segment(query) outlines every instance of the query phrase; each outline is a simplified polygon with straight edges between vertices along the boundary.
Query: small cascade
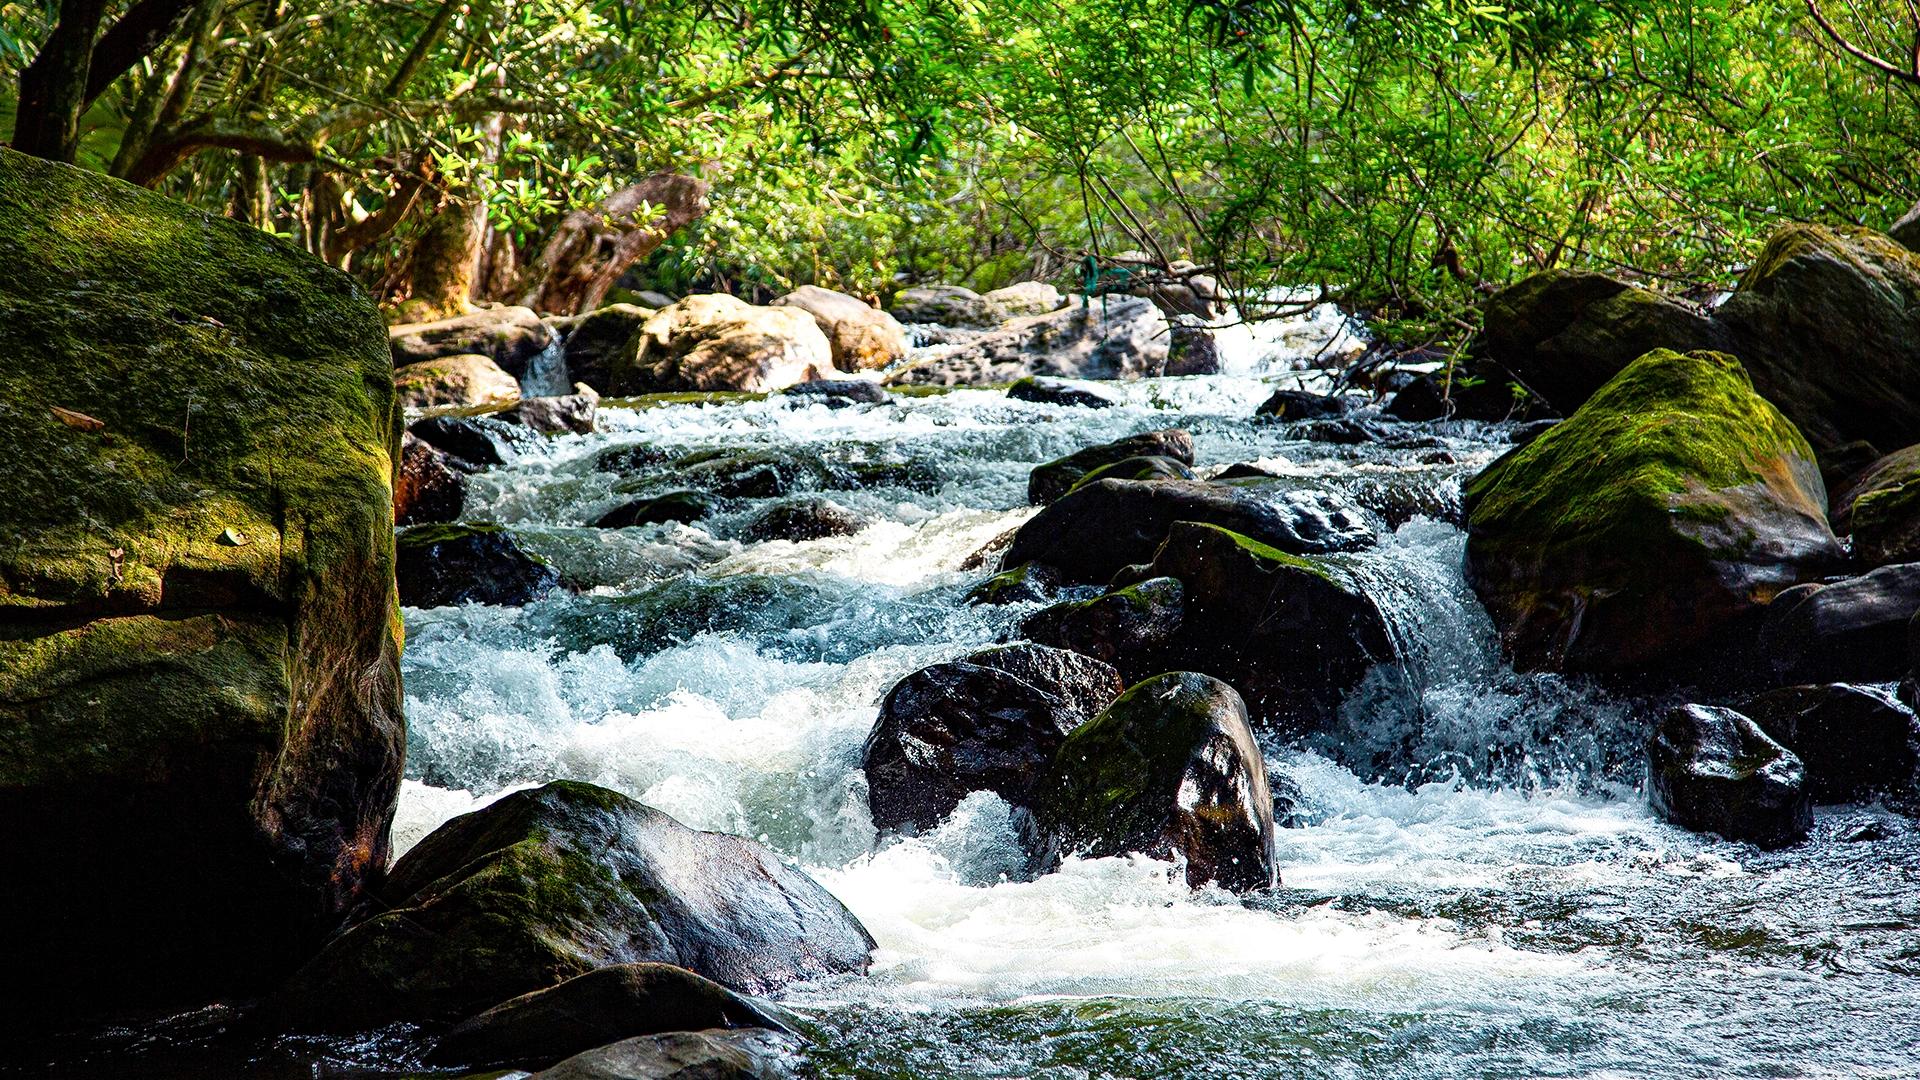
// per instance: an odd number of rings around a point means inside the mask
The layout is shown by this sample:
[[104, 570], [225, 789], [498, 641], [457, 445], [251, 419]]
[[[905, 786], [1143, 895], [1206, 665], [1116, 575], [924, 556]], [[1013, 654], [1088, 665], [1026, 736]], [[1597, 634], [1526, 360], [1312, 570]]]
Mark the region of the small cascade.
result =
[[546, 347], [532, 357], [520, 379], [522, 395], [526, 397], [559, 396], [573, 393], [566, 361], [563, 335], [554, 333]]

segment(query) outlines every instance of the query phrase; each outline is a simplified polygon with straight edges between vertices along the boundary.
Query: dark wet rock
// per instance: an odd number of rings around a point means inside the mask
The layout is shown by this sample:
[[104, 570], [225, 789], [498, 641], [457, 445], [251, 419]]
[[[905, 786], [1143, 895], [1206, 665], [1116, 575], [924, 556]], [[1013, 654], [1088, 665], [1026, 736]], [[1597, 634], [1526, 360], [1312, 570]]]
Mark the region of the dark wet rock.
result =
[[610, 392], [610, 371], [613, 357], [636, 335], [655, 309], [624, 303], [614, 303], [582, 315], [547, 319], [548, 326], [564, 335], [563, 345], [568, 377], [601, 393]]
[[544, 435], [589, 434], [596, 430], [599, 394], [584, 384], [576, 384], [574, 394], [526, 398], [494, 415], [498, 420], [527, 428]]
[[1292, 735], [1323, 729], [1334, 721], [1338, 704], [1376, 665], [1395, 661], [1399, 654], [1385, 617], [1355, 572], [1336, 559], [1294, 556], [1213, 524], [1175, 523], [1148, 573], [1178, 579], [1187, 595], [1184, 616], [1164, 662], [1173, 667], [1205, 672], [1225, 680], [1242, 693], [1256, 726]]
[[855, 491], [900, 486], [920, 491], [936, 489], [941, 481], [936, 471], [924, 462], [890, 458], [862, 447], [844, 446], [821, 451], [795, 448], [776, 450], [713, 450], [680, 455], [665, 463], [674, 483], [703, 490], [727, 498], [773, 498], [808, 491]]
[[597, 455], [592, 463], [597, 471], [626, 475], [641, 474], [660, 467], [671, 461], [673, 457], [669, 452], [649, 443], [641, 443], [631, 445], [614, 447]]
[[404, 433], [394, 481], [394, 523], [401, 526], [454, 521], [464, 507], [467, 480], [465, 475], [454, 467], [447, 454], [409, 433]]
[[1586, 672], [1638, 672], [1651, 666], [1699, 668], [1698, 650], [1738, 647], [1775, 593], [1829, 570], [1843, 555], [1825, 520], [1825, 491], [1810, 447], [1779, 411], [1755, 394], [1739, 362], [1721, 354], [1656, 351], [1638, 360], [1571, 417], [1528, 444], [1502, 457], [1466, 485], [1468, 578], [1492, 616], [1508, 652], [1521, 667]]
[[823, 380], [798, 384], [781, 391], [781, 396], [805, 403], [817, 402], [830, 408], [838, 409], [860, 404], [888, 404], [892, 398], [880, 383], [867, 380], [842, 379], [838, 380]]
[[633, 1038], [584, 1052], [536, 1074], [529, 1080], [797, 1080], [804, 1074], [799, 1042], [790, 1036], [759, 1030], [681, 1032]]
[[623, 1039], [673, 1032], [747, 1028], [788, 1031], [773, 1009], [759, 1004], [691, 971], [670, 964], [638, 963], [602, 967], [547, 988], [508, 1000], [464, 1021], [440, 1037], [428, 1057], [429, 1062], [468, 1066], [542, 1068], [567, 1057]]
[[1036, 376], [1028, 376], [1017, 381], [1008, 389], [1007, 395], [1010, 399], [1036, 403], [1089, 408], [1108, 408], [1121, 403], [1118, 395], [1096, 384], [1083, 381]]
[[461, 354], [486, 356], [513, 378], [524, 377], [533, 359], [551, 345], [554, 339], [548, 327], [529, 308], [509, 306], [478, 311], [432, 322], [395, 325], [388, 330], [393, 362], [398, 367]]
[[1649, 743], [1649, 797], [1655, 812], [1677, 825], [1695, 831], [1707, 831], [1766, 847], [1785, 846], [1804, 837], [1812, 824], [1805, 766], [1796, 755], [1770, 738], [1754, 721], [1735, 710], [1688, 704], [1668, 711], [1662, 718]]
[[1091, 305], [1072, 305], [1054, 312], [1013, 319], [943, 355], [920, 362], [895, 377], [898, 382], [921, 385], [976, 386], [1010, 383], [1034, 375], [1082, 379], [1135, 379], [1161, 372], [1167, 363], [1168, 319], [1149, 299], [1110, 295]]
[[1023, 525], [1002, 561], [1009, 567], [1032, 561], [1050, 566], [1069, 583], [1103, 583], [1126, 565], [1151, 561], [1175, 522], [1203, 522], [1218, 525], [1293, 554], [1351, 550], [1373, 543], [1374, 534], [1358, 507], [1334, 492], [1303, 490], [1280, 484], [1222, 484], [1177, 480], [1154, 481], [1098, 480], [1058, 500]]
[[502, 465], [515, 458], [518, 441], [526, 436], [525, 431], [490, 417], [474, 418], [450, 415], [419, 418], [406, 429], [417, 438], [443, 451], [471, 471], [475, 468]]
[[1920, 446], [1914, 446], [1875, 460], [1856, 475], [1832, 501], [1834, 531], [1851, 535], [1854, 559], [1869, 566], [1920, 561]]
[[402, 531], [396, 539], [396, 575], [402, 604], [424, 609], [467, 602], [519, 607], [554, 591], [560, 584], [559, 573], [545, 561], [522, 550], [511, 534], [495, 524], [427, 524]]
[[1195, 463], [1192, 435], [1180, 428], [1148, 432], [1082, 449], [1064, 457], [1037, 466], [1030, 473], [1028, 501], [1035, 505], [1045, 505], [1062, 497], [1090, 472], [1102, 466], [1137, 457], [1165, 457], [1190, 467]]
[[1336, 445], [1355, 446], [1384, 441], [1384, 432], [1376, 426], [1358, 419], [1331, 419], [1298, 422], [1289, 432], [1290, 436], [1299, 440]]
[[770, 507], [754, 519], [741, 534], [741, 539], [750, 542], [781, 540], [798, 542], [857, 533], [871, 524], [871, 518], [823, 498], [809, 498]]
[[1344, 396], [1322, 395], [1300, 390], [1282, 389], [1277, 391], [1256, 409], [1256, 416], [1270, 416], [1280, 420], [1312, 420], [1345, 417], [1352, 410], [1353, 402]]
[[1383, 415], [1402, 421], [1428, 421], [1446, 419], [1501, 421], [1527, 418], [1540, 412], [1538, 404], [1523, 393], [1516, 393], [1517, 387], [1503, 372], [1489, 368], [1473, 368], [1458, 373], [1451, 379], [1440, 373], [1422, 375], [1395, 392], [1382, 409]]
[[1160, 577], [1113, 588], [1097, 598], [1058, 604], [1034, 613], [1021, 623], [1020, 635], [1040, 644], [1072, 650], [1112, 664], [1129, 683], [1167, 670], [1185, 615], [1185, 591], [1180, 581], [1170, 577]]
[[[404, 750], [390, 492], [398, 440], [390, 356], [379, 311], [352, 279], [261, 230], [96, 173], [0, 149], [0, 443], [7, 475], [0, 482], [0, 918], [10, 930], [0, 963], [12, 988], [0, 1017], [0, 1056], [12, 1058], [21, 1028], [47, 1034], [120, 1009], [195, 1007], [217, 995], [258, 993], [316, 947], [351, 909], [379, 891]], [[148, 1071], [141, 1062], [100, 1066], [118, 1076]], [[60, 1071], [40, 1060], [26, 1072]]]
[[965, 602], [971, 604], [994, 605], [1037, 602], [1050, 598], [1058, 584], [1051, 571], [1041, 565], [1029, 563], [999, 573], [971, 589], [965, 596]]
[[939, 824], [971, 791], [992, 791], [1016, 806], [1030, 803], [1034, 784], [1064, 737], [1117, 697], [1124, 685], [1112, 666], [1073, 652], [1028, 644], [981, 651], [955, 662], [934, 665], [905, 677], [888, 692], [862, 753], [874, 823], [883, 830], [924, 830]]
[[1168, 376], [1216, 375], [1220, 368], [1219, 346], [1212, 334], [1203, 328], [1176, 324], [1171, 330], [1169, 348], [1164, 374]]
[[1920, 564], [1898, 564], [1829, 584], [1809, 583], [1780, 593], [1768, 607], [1761, 633], [1761, 648], [1777, 677], [1788, 682], [1872, 682], [1900, 680], [1907, 672], [1907, 626], [1920, 608]]
[[1515, 447], [1522, 447], [1532, 442], [1561, 422], [1560, 418], [1549, 418], [1516, 424], [1509, 433], [1510, 444]]
[[1153, 455], [1128, 458], [1094, 468], [1076, 482], [1069, 492], [1103, 479], [1143, 481], [1166, 480], [1194, 480], [1198, 478], [1189, 466], [1173, 458]]
[[[1215, 484], [1256, 488], [1277, 487], [1313, 491], [1332, 486], [1368, 513], [1376, 515], [1388, 530], [1396, 529], [1418, 516], [1454, 524], [1464, 523], [1458, 480], [1465, 474], [1456, 469], [1400, 469], [1382, 472], [1356, 471], [1329, 477], [1288, 475], [1253, 463], [1238, 463], [1223, 470], [1212, 478]], [[1423, 455], [1422, 464], [1454, 465], [1451, 454]], [[1428, 456], [1436, 456], [1436, 461], [1423, 460]]]
[[266, 1015], [292, 1029], [326, 1031], [365, 1029], [397, 1021], [457, 1021], [515, 997], [554, 986], [598, 968], [644, 962], [677, 964], [740, 993], [765, 994], [794, 981], [865, 971], [872, 940], [854, 917], [824, 889], [753, 840], [690, 829], [661, 812], [594, 785], [562, 781], [514, 793], [441, 826], [395, 863], [382, 895], [383, 909], [332, 941], [268, 1003]]
[[1802, 759], [1808, 774], [1810, 795], [1818, 803], [1855, 801], [1883, 793], [1912, 793], [1920, 774], [1920, 719], [1893, 695], [1877, 687], [1840, 684], [1793, 686], [1761, 694], [1742, 703], [1738, 708], [1772, 738]]
[[718, 504], [713, 497], [701, 492], [689, 490], [680, 490], [623, 504], [607, 512], [594, 522], [594, 526], [600, 528], [624, 528], [669, 522], [689, 523], [705, 519], [716, 511]]
[[1120, 856], [1133, 852], [1184, 859], [1187, 883], [1196, 887], [1212, 882], [1236, 891], [1267, 888], [1277, 883], [1272, 799], [1261, 753], [1249, 727], [1241, 696], [1221, 680], [1190, 672], [1172, 672], [1135, 685], [1059, 745], [1033, 813], [1043, 859], [1050, 855]]

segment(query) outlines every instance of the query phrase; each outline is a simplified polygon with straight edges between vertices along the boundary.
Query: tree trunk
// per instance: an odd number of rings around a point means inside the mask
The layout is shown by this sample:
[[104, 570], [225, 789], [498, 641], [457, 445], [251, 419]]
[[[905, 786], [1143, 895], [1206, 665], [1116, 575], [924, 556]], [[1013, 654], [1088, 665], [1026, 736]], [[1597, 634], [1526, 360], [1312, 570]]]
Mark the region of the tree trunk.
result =
[[462, 314], [470, 309], [476, 272], [485, 232], [485, 203], [468, 203], [446, 200], [430, 214], [425, 229], [409, 255], [410, 295], [403, 309], [406, 321], [425, 321]]
[[[671, 233], [699, 218], [707, 209], [706, 197], [710, 184], [694, 177], [659, 172], [618, 192], [592, 211], [575, 211], [565, 216], [533, 265], [531, 283], [521, 302], [543, 313], [564, 315], [584, 313], [598, 307], [624, 270], [657, 248]], [[647, 221], [639, 214], [645, 205], [663, 212]]]
[[20, 73], [12, 145], [17, 151], [71, 164], [77, 157], [80, 120], [85, 111], [92, 51], [105, 13], [106, 0], [62, 0], [58, 20], [37, 55]]

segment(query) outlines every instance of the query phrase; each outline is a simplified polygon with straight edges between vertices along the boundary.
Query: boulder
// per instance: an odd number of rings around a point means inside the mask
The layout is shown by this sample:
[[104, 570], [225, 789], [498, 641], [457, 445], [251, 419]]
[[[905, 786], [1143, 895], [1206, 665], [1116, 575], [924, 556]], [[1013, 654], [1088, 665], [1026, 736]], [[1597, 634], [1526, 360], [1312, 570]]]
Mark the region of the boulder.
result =
[[563, 346], [568, 378], [604, 394], [610, 392], [610, 376], [614, 358], [639, 331], [656, 309], [627, 303], [614, 303], [582, 315], [548, 319], [549, 327], [563, 334]]
[[1165, 315], [1148, 299], [1112, 295], [1091, 306], [1071, 306], [1052, 313], [1014, 319], [954, 350], [918, 363], [895, 376], [895, 381], [912, 384], [957, 386], [1002, 384], [1037, 375], [1085, 379], [1134, 379], [1162, 373], [1167, 363], [1169, 328]]
[[404, 434], [394, 476], [394, 519], [397, 526], [449, 522], [457, 519], [463, 509], [467, 482], [465, 474], [454, 467], [446, 453], [409, 433]]
[[1353, 410], [1353, 401], [1347, 397], [1335, 395], [1322, 395], [1300, 390], [1282, 389], [1276, 391], [1256, 409], [1256, 416], [1269, 416], [1283, 420], [1314, 420], [1344, 417]]
[[394, 371], [394, 383], [399, 403], [405, 407], [418, 408], [445, 405], [465, 406], [511, 404], [520, 400], [521, 392], [518, 380], [503, 370], [489, 357], [477, 354], [460, 354], [409, 364]]
[[1273, 806], [1262, 755], [1249, 727], [1243, 703], [1233, 688], [1216, 679], [1192, 672], [1171, 672], [1137, 684], [1060, 743], [1034, 809], [1034, 826], [1046, 853], [1107, 857], [1136, 853], [1184, 861], [1185, 879], [1194, 888], [1211, 882], [1239, 892], [1277, 885]]
[[478, 311], [432, 322], [394, 325], [388, 331], [393, 364], [397, 367], [459, 355], [479, 354], [488, 358], [515, 379], [525, 376], [534, 359], [554, 343], [553, 334], [530, 308], [509, 306]]
[[1449, 377], [1442, 372], [1417, 375], [1394, 393], [1381, 410], [1384, 416], [1403, 421], [1425, 421], [1456, 419], [1496, 422], [1528, 419], [1544, 412], [1537, 400], [1499, 371], [1482, 366], [1471, 366]]
[[490, 416], [472, 417], [442, 415], [420, 418], [407, 427], [408, 433], [448, 455], [450, 467], [470, 472], [485, 467], [506, 464], [517, 456], [517, 444], [529, 438], [529, 432]]
[[1920, 561], [1920, 446], [1913, 446], [1876, 460], [1849, 483], [1833, 501], [1833, 527], [1838, 534], [1851, 534], [1853, 553], [1857, 561], [1871, 566]]
[[824, 889], [753, 840], [690, 829], [659, 811], [594, 785], [561, 781], [508, 795], [435, 830], [393, 865], [380, 911], [333, 940], [266, 1004], [266, 1015], [284, 1025], [317, 1032], [366, 1029], [397, 1021], [450, 1022], [603, 967], [647, 962], [679, 965], [740, 993], [765, 994], [794, 981], [865, 971], [872, 940], [853, 916]]
[[1048, 283], [1036, 281], [1024, 281], [986, 292], [982, 297], [985, 301], [998, 307], [1009, 318], [1043, 314], [1055, 311], [1063, 307], [1067, 302], [1057, 288]]
[[0, 1027], [77, 1024], [107, 1010], [198, 1004], [217, 994], [254, 992], [283, 975], [377, 889], [385, 865], [404, 744], [392, 539], [393, 475], [400, 433], [383, 324], [373, 303], [352, 279], [265, 232], [99, 174], [0, 149], [0, 437], [10, 478], [0, 488], [0, 920], [15, 930], [4, 964], [19, 993]]
[[586, 384], [575, 384], [575, 394], [525, 398], [493, 415], [501, 421], [517, 425], [545, 435], [576, 434], [590, 434], [596, 430], [599, 394]]
[[1220, 370], [1220, 358], [1218, 345], [1212, 334], [1204, 328], [1176, 324], [1171, 329], [1168, 355], [1164, 371], [1166, 376], [1186, 376], [1218, 374]]
[[1804, 837], [1812, 823], [1805, 768], [1799, 758], [1772, 739], [1749, 718], [1731, 709], [1686, 704], [1665, 713], [1648, 744], [1650, 801], [1656, 814], [1686, 829], [1711, 832], [1764, 847], [1786, 846]]
[[871, 306], [856, 297], [811, 285], [805, 285], [773, 301], [773, 305], [799, 308], [812, 316], [828, 339], [833, 366], [841, 371], [854, 372], [886, 368], [904, 359], [907, 355], [908, 343], [904, 328], [894, 316]]
[[894, 294], [890, 312], [899, 322], [910, 323], [935, 324], [948, 327], [990, 329], [1009, 319], [1009, 313], [999, 305], [964, 287], [951, 285], [913, 286]]
[[609, 377], [612, 393], [624, 395], [676, 391], [735, 391], [768, 392], [810, 380], [830, 378], [833, 370], [830, 344], [811, 315], [797, 307], [757, 307], [726, 294], [702, 294], [686, 298], [655, 313], [615, 356]]
[[1761, 649], [1777, 678], [1787, 682], [1873, 682], [1898, 680], [1908, 672], [1906, 647], [1908, 625], [1920, 607], [1920, 564], [1897, 564], [1828, 584], [1810, 583], [1780, 593], [1768, 607], [1760, 635]]
[[1170, 656], [1174, 655], [1185, 614], [1185, 588], [1177, 578], [1159, 577], [1115, 588], [1098, 597], [1053, 605], [1027, 617], [1020, 626], [1020, 635], [1036, 643], [1074, 651], [1111, 664], [1128, 683], [1168, 670]]
[[956, 661], [927, 667], [904, 678], [889, 691], [862, 751], [873, 821], [881, 830], [925, 830], [936, 826], [972, 791], [993, 791], [1014, 805], [1029, 805], [1034, 785], [1063, 738], [1119, 696], [1124, 684], [1110, 665], [1066, 650], [1024, 645], [985, 650]]
[[820, 403], [832, 410], [862, 404], [888, 404], [892, 398], [883, 386], [876, 382], [848, 379], [800, 383], [781, 391], [781, 396], [799, 403]]
[[1920, 719], [1891, 693], [1875, 687], [1840, 684], [1790, 686], [1748, 698], [1738, 708], [1770, 737], [1802, 759], [1808, 775], [1808, 792], [1816, 803], [1853, 802], [1884, 793], [1912, 794], [1920, 777]]
[[542, 1068], [570, 1056], [626, 1038], [711, 1029], [759, 1028], [779, 1032], [788, 1030], [771, 1010], [682, 967], [656, 963], [636, 963], [601, 967], [552, 986], [502, 1002], [462, 1022], [441, 1036], [428, 1056], [429, 1063], [482, 1067]]
[[1090, 382], [1029, 375], [1015, 382], [1007, 391], [1008, 399], [1070, 407], [1106, 408], [1121, 404], [1120, 396], [1111, 391]]
[[1498, 627], [1506, 651], [1524, 668], [1611, 673], [1683, 662], [1730, 636], [1733, 625], [1756, 619], [1774, 595], [1833, 566], [1843, 554], [1825, 519], [1826, 494], [1811, 449], [1789, 421], [1756, 394], [1737, 360], [1722, 354], [1655, 351], [1636, 361], [1561, 424], [1496, 461], [1466, 485], [1468, 578]]
[[1036, 561], [1056, 571], [1065, 583], [1104, 583], [1125, 566], [1152, 561], [1175, 522], [1207, 522], [1288, 552], [1302, 554], [1352, 550], [1373, 543], [1374, 535], [1362, 511], [1336, 492], [1298, 489], [1285, 484], [1255, 481], [1219, 484], [1196, 481], [1098, 479], [1057, 500], [1021, 526], [1001, 563], [1005, 569]]
[[770, 507], [753, 520], [743, 531], [740, 538], [748, 543], [778, 540], [799, 542], [858, 533], [872, 523], [870, 518], [824, 498], [807, 498]]
[[792, 1037], [769, 1031], [751, 1030], [681, 1032], [632, 1038], [581, 1053], [533, 1076], [528, 1080], [798, 1080], [804, 1073], [798, 1042]]
[[1065, 495], [1092, 471], [1100, 467], [1136, 457], [1151, 456], [1168, 458], [1187, 466], [1193, 466], [1195, 458], [1192, 436], [1184, 430], [1169, 429], [1148, 432], [1085, 448], [1072, 454], [1037, 466], [1030, 473], [1028, 492], [1029, 502], [1035, 505], [1046, 505]]
[[496, 524], [427, 524], [402, 531], [396, 541], [396, 570], [400, 601], [409, 607], [426, 608], [465, 603], [517, 606], [532, 602], [560, 586], [559, 573], [543, 559], [525, 553], [510, 534]]
[[971, 589], [964, 598], [966, 603], [980, 605], [1000, 605], [1039, 602], [1051, 596], [1058, 583], [1049, 569], [1030, 563], [997, 574]]
[[626, 503], [609, 510], [594, 522], [596, 528], [624, 528], [669, 522], [689, 523], [705, 519], [716, 511], [718, 503], [713, 497], [701, 492], [689, 490], [679, 490]]
[[1178, 480], [1192, 481], [1198, 479], [1194, 471], [1185, 464], [1173, 458], [1156, 455], [1145, 455], [1097, 466], [1075, 483], [1068, 493], [1104, 479], [1130, 480], [1135, 481]]

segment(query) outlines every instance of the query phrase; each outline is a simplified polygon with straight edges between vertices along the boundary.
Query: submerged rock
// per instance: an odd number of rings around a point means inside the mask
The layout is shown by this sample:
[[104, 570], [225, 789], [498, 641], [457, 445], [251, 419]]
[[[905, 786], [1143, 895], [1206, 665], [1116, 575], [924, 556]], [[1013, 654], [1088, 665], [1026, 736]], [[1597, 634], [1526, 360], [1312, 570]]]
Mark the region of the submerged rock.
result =
[[1045, 506], [1063, 496], [1091, 472], [1101, 467], [1132, 458], [1149, 456], [1167, 458], [1189, 467], [1195, 463], [1195, 453], [1191, 434], [1181, 429], [1167, 429], [1139, 434], [1082, 449], [1064, 457], [1036, 466], [1030, 473], [1028, 492], [1029, 503]]
[[1920, 564], [1898, 564], [1829, 584], [1809, 583], [1781, 593], [1768, 607], [1760, 638], [1761, 648], [1777, 677], [1788, 682], [1871, 682], [1900, 680], [1907, 672], [1908, 625], [1920, 607]]
[[1136, 379], [1161, 372], [1166, 367], [1169, 331], [1166, 316], [1148, 299], [1112, 295], [1091, 306], [1071, 306], [1054, 312], [1014, 319], [955, 350], [917, 364], [896, 376], [898, 382], [925, 385], [988, 385], [1012, 382], [1028, 376], [1054, 376], [1083, 379]]
[[428, 1058], [430, 1062], [470, 1066], [540, 1068], [582, 1052], [630, 1037], [714, 1029], [756, 1028], [785, 1033], [787, 1027], [767, 1008], [691, 971], [670, 964], [638, 963], [602, 967], [541, 990], [510, 999], [464, 1021], [439, 1038]]
[[1357, 507], [1331, 491], [1303, 491], [1283, 485], [1224, 485], [1182, 480], [1137, 481], [1100, 479], [1071, 492], [1022, 525], [1001, 563], [1008, 568], [1035, 561], [1056, 570], [1064, 582], [1104, 583], [1125, 566], [1151, 561], [1175, 522], [1205, 522], [1229, 529], [1291, 553], [1311, 553], [1351, 550], [1373, 543], [1374, 533]]
[[788, 306], [804, 310], [813, 317], [829, 341], [832, 365], [840, 371], [853, 372], [882, 369], [906, 358], [908, 345], [905, 329], [894, 316], [873, 307], [857, 297], [806, 284], [772, 302], [772, 306]]
[[1851, 534], [1854, 559], [1870, 567], [1920, 561], [1920, 446], [1913, 446], [1876, 460], [1848, 484], [1846, 489], [1833, 500], [1833, 522], [1836, 533]]
[[702, 294], [686, 298], [655, 313], [615, 357], [610, 376], [613, 394], [627, 395], [671, 391], [773, 391], [801, 382], [830, 378], [833, 370], [830, 344], [810, 313], [796, 307], [757, 307], [726, 294]]
[[1615, 672], [1682, 663], [1700, 649], [1721, 644], [1739, 623], [1753, 621], [1775, 594], [1836, 564], [1843, 554], [1825, 519], [1826, 494], [1811, 449], [1789, 421], [1756, 394], [1736, 359], [1715, 353], [1680, 354], [1660, 349], [1637, 360], [1570, 418], [1500, 459], [1466, 485], [1468, 576], [1518, 666], [1570, 671]]
[[546, 561], [525, 553], [511, 535], [496, 524], [427, 524], [402, 531], [396, 540], [396, 572], [401, 603], [411, 607], [426, 608], [465, 603], [478, 603], [511, 606], [524, 605], [560, 587], [559, 573]]
[[398, 402], [405, 407], [424, 407], [446, 405], [470, 406], [515, 403], [521, 398], [519, 381], [502, 369], [489, 357], [476, 354], [462, 354], [414, 363], [395, 369], [394, 380]]
[[713, 514], [719, 506], [716, 499], [701, 492], [689, 490], [680, 490], [623, 504], [608, 511], [593, 522], [596, 528], [625, 528], [669, 522], [689, 523], [705, 519]]
[[751, 839], [691, 830], [665, 814], [595, 785], [561, 781], [514, 793], [438, 828], [396, 863], [383, 893], [384, 909], [332, 941], [268, 1003], [268, 1016], [285, 1027], [324, 1031], [365, 1029], [397, 1021], [452, 1021], [603, 967], [648, 962], [677, 964], [740, 993], [764, 994], [794, 981], [864, 971], [873, 942], [855, 918], [825, 890]]
[[1253, 738], [1240, 696], [1226, 683], [1198, 673], [1173, 671], [1135, 685], [1060, 744], [1034, 810], [1034, 826], [1047, 853], [1107, 857], [1136, 852], [1184, 861], [1186, 881], [1195, 888], [1212, 882], [1239, 892], [1277, 885], [1273, 806], [1262, 755]]
[[1094, 383], [1084, 381], [1037, 376], [1028, 376], [1017, 381], [1008, 389], [1007, 396], [1014, 400], [1071, 407], [1108, 408], [1121, 403], [1118, 395]]
[[456, 520], [463, 509], [467, 483], [465, 475], [456, 469], [446, 453], [409, 433], [403, 435], [400, 455], [395, 468], [394, 493], [394, 523], [399, 526], [446, 522]]
[[526, 374], [533, 360], [555, 342], [552, 333], [529, 308], [509, 306], [478, 311], [432, 322], [394, 325], [387, 330], [394, 366], [400, 367], [446, 357], [477, 354], [486, 357], [516, 380]]
[[373, 893], [382, 878], [404, 747], [392, 542], [393, 478], [398, 432], [390, 355], [378, 310], [352, 279], [264, 232], [101, 175], [0, 149], [0, 435], [8, 476], [0, 488], [0, 917], [11, 930], [3, 964], [14, 993], [0, 1029], [74, 1027], [103, 1012], [199, 1004], [219, 994], [252, 994], [284, 974]]
[[778, 540], [800, 542], [835, 536], [856, 534], [872, 523], [870, 518], [826, 499], [809, 498], [770, 507], [753, 520], [741, 534], [741, 539], [750, 542]]
[[549, 327], [564, 335], [563, 345], [568, 378], [603, 394], [610, 392], [610, 375], [613, 358], [640, 330], [656, 309], [625, 303], [614, 303], [582, 315], [547, 319]]
[[759, 1030], [679, 1032], [628, 1039], [581, 1053], [533, 1076], [528, 1080], [797, 1080], [803, 1074], [799, 1043], [789, 1035]]
[[861, 754], [874, 824], [882, 830], [927, 830], [940, 823], [970, 792], [991, 790], [1015, 805], [1027, 805], [1041, 772], [1064, 737], [1116, 698], [1124, 687], [1118, 674], [1106, 663], [1065, 650], [1026, 645], [984, 650], [958, 661], [934, 665], [905, 677], [889, 691]]
[[1817, 802], [1848, 802], [1883, 793], [1913, 794], [1920, 776], [1920, 723], [1912, 710], [1884, 690], [1868, 686], [1829, 684], [1787, 687], [1749, 698], [1738, 709], [1756, 722], [1766, 734], [1801, 758], [1808, 772], [1810, 796]]
[[1186, 594], [1180, 580], [1170, 577], [1157, 577], [1115, 588], [1096, 598], [1058, 604], [1034, 613], [1021, 623], [1021, 635], [1040, 644], [1071, 650], [1112, 664], [1129, 683], [1169, 669], [1184, 622]]
[[1763, 847], [1780, 847], [1804, 838], [1812, 823], [1805, 767], [1796, 755], [1770, 738], [1752, 719], [1730, 709], [1688, 704], [1665, 713], [1649, 744], [1649, 797], [1655, 812], [1675, 824], [1694, 831], [1712, 831], [1733, 840], [1749, 841]]

